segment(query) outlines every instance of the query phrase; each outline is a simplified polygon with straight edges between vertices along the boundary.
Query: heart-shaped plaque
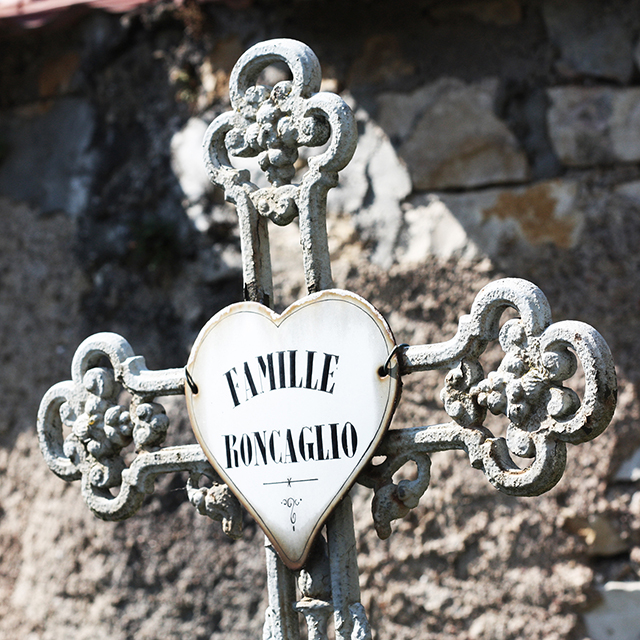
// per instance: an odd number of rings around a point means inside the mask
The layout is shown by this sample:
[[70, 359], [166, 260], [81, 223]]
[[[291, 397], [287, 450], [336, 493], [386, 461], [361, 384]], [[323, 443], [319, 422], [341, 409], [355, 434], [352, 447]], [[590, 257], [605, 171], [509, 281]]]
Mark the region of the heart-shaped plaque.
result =
[[195, 434], [212, 465], [261, 526], [289, 568], [299, 569], [304, 563], [314, 537], [336, 503], [344, 496], [374, 451], [390, 421], [400, 392], [396, 364], [386, 373], [383, 367], [394, 347], [393, 335], [382, 316], [365, 299], [347, 291], [329, 290], [308, 296], [292, 305], [280, 315], [254, 301], [235, 304], [218, 313], [203, 328], [194, 344], [188, 363], [187, 407]]

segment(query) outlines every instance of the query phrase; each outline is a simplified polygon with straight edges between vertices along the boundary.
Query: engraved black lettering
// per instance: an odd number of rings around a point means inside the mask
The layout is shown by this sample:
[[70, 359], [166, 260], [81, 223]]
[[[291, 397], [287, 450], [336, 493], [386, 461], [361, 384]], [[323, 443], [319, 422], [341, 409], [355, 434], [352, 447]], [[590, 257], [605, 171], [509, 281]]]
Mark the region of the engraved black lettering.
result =
[[[357, 455], [358, 447], [358, 431], [351, 422], [346, 422], [340, 429], [340, 423], [321, 424], [312, 426], [304, 426], [299, 429], [287, 429], [285, 433], [279, 430], [250, 432], [239, 435], [223, 435], [227, 469], [238, 468], [241, 462], [245, 467], [275, 464], [284, 464], [313, 461], [338, 460], [345, 456], [350, 459]], [[328, 439], [328, 446], [324, 447]]]
[[232, 379], [232, 372], [237, 374], [235, 367], [224, 374], [227, 380], [234, 405], [236, 408], [240, 403], [237, 394], [237, 389], [239, 389], [238, 385], [236, 381]]
[[311, 427], [306, 426], [301, 429], [299, 440], [299, 449], [302, 459], [306, 461], [315, 459], [314, 450], [314, 445], [313, 441], [305, 440], [305, 431], [313, 432]]
[[296, 463], [297, 461], [293, 440], [293, 437], [290, 429], [287, 429], [286, 438], [286, 446], [284, 460], [285, 464], [287, 462], [287, 458], [291, 458], [291, 462]]
[[296, 381], [296, 356], [297, 350], [289, 350], [290, 359], [290, 365], [289, 363], [290, 371], [289, 369], [290, 377], [290, 382], [289, 386], [292, 388], [297, 388]]
[[285, 351], [278, 351], [279, 375], [279, 388], [286, 388], [285, 360]]
[[251, 464], [253, 456], [253, 451], [251, 441], [247, 433], [242, 435], [240, 442], [240, 456], [245, 466], [249, 466]]
[[267, 361], [266, 363], [262, 355], [257, 358], [263, 378], [266, 379], [268, 369], [268, 374], [270, 390], [276, 390], [274, 367], [273, 362], [273, 354], [270, 353], [266, 355]]
[[314, 386], [312, 386], [313, 380], [313, 371], [314, 357], [316, 352], [312, 351], [307, 351], [307, 361], [306, 384], [306, 388], [316, 390], [317, 388], [317, 380]]
[[352, 423], [346, 422], [342, 431], [342, 447], [345, 454], [348, 458], [352, 458], [356, 452], [358, 440], [356, 430]]
[[[332, 394], [335, 388], [334, 375], [337, 371], [339, 356], [335, 354], [323, 353], [323, 360], [322, 365], [316, 351], [306, 350], [306, 367], [303, 361], [298, 365], [298, 350], [288, 350], [289, 357], [287, 362], [286, 351], [279, 351], [258, 356], [243, 363], [242, 367], [244, 384], [244, 399], [240, 400], [240, 388], [239, 377], [236, 367], [232, 368], [223, 374], [228, 386], [234, 408], [243, 402], [269, 391], [290, 388], [302, 388], [321, 391]], [[297, 373], [301, 374], [298, 380]], [[275, 361], [277, 353], [277, 364]]]
[[329, 452], [324, 453], [323, 440], [323, 436], [322, 429], [324, 425], [315, 425], [316, 433], [316, 437], [318, 456], [319, 461], [325, 460], [328, 456]]
[[275, 447], [274, 437], [276, 434], [280, 437], [280, 431], [272, 431], [269, 440], [269, 450], [272, 460], [276, 463], [282, 463], [282, 455], [280, 452], [280, 457], [276, 460]]
[[249, 398], [248, 392], [250, 391], [254, 398], [258, 393], [250, 370], [247, 361], [244, 364], [245, 390], [245, 394], [247, 401]]
[[331, 389], [327, 389], [330, 377], [332, 378], [336, 368], [331, 369], [331, 363], [333, 358], [335, 358], [335, 364], [337, 367], [339, 356], [337, 355], [324, 353], [325, 357], [320, 390], [332, 394], [335, 387], [335, 382], [331, 387]]
[[330, 426], [331, 434], [331, 440], [333, 455], [333, 459], [339, 459], [340, 455], [338, 443], [338, 434], [337, 429], [338, 425], [337, 423], [333, 423], [328, 426]]
[[255, 465], [258, 466], [261, 455], [263, 462], [264, 466], [267, 464], [266, 435], [266, 431], [262, 431], [262, 435], [257, 431], [253, 433], [254, 437], [254, 441], [256, 453], [256, 460]]
[[237, 467], [239, 466], [238, 451], [234, 448], [236, 444], [237, 440], [235, 435], [225, 435], [225, 446], [226, 452], [227, 468]]

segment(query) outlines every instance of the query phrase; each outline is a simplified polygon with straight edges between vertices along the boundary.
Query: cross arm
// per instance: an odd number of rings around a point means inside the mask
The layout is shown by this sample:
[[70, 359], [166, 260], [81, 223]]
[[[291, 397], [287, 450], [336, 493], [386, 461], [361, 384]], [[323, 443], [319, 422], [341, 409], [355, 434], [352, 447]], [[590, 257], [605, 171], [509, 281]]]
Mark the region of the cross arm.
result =
[[[120, 520], [132, 516], [141, 506], [145, 497], [153, 492], [155, 479], [163, 473], [184, 472], [190, 474], [186, 489], [190, 500], [200, 513], [222, 521], [224, 531], [236, 538], [241, 534], [241, 506], [212, 468], [198, 444], [163, 447], [170, 422], [163, 406], [154, 400], [159, 396], [184, 394], [185, 374], [183, 369], [149, 370], [142, 356], [136, 356], [128, 342], [115, 333], [99, 333], [86, 339], [77, 349], [72, 362], [70, 380], [53, 385], [44, 396], [39, 409], [37, 426], [40, 448], [49, 468], [60, 477], [68, 481], [81, 480], [83, 498], [93, 513], [104, 520]], [[121, 405], [123, 390], [131, 397], [127, 406]], [[208, 478], [211, 484], [209, 488], [198, 486], [203, 478]]]
[[[616, 405], [616, 376], [610, 351], [602, 336], [588, 324], [575, 321], [552, 323], [549, 305], [543, 293], [534, 284], [518, 279], [505, 279], [491, 283], [479, 292], [468, 315], [461, 317], [456, 335], [447, 342], [406, 348], [398, 357], [400, 374], [437, 369], [448, 370], [441, 395], [445, 410], [453, 420], [446, 424], [389, 431], [375, 454], [386, 458], [381, 464], [368, 466], [359, 479], [360, 483], [374, 489], [373, 512], [378, 534], [385, 539], [390, 533], [392, 520], [403, 516], [416, 505], [429, 484], [430, 453], [459, 448], [467, 453], [472, 466], [483, 471], [492, 485], [508, 494], [522, 496], [538, 495], [552, 488], [561, 479], [566, 463], [566, 443], [579, 444], [600, 435], [611, 419]], [[505, 355], [497, 370], [486, 374], [479, 359], [491, 341], [498, 339]], [[488, 410], [507, 419], [506, 437], [496, 437], [484, 425]], [[416, 462], [418, 473], [415, 479], [393, 483], [393, 475], [408, 461]], [[584, 373], [584, 390], [580, 396], [563, 382], [576, 375], [579, 362]], [[502, 313], [509, 308], [515, 309], [520, 317], [500, 324]], [[514, 462], [513, 456], [530, 461], [522, 467]]]

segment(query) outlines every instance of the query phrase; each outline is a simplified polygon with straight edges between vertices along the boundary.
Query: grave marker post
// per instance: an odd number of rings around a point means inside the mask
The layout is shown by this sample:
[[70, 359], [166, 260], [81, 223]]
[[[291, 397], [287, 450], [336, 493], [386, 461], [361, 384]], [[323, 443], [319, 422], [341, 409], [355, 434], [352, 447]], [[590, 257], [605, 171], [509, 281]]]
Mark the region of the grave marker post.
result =
[[[566, 321], [553, 324], [547, 300], [535, 285], [519, 279], [500, 280], [482, 288], [453, 338], [443, 343], [417, 346], [393, 345], [392, 336], [370, 305], [349, 292], [324, 292], [332, 286], [325, 217], [327, 194], [355, 151], [356, 131], [352, 111], [337, 95], [320, 92], [319, 61], [308, 47], [293, 40], [274, 40], [254, 46], [239, 59], [230, 78], [231, 111], [216, 118], [205, 136], [205, 160], [210, 177], [237, 208], [241, 233], [245, 302], [221, 312], [205, 328], [215, 333], [231, 314], [262, 315], [279, 341], [297, 312], [329, 303], [357, 308], [382, 336], [378, 352], [373, 359], [362, 348], [353, 355], [338, 339], [336, 350], [306, 349], [306, 360], [299, 361], [303, 346], [280, 347], [244, 360], [244, 389], [238, 384], [238, 367], [216, 369], [216, 355], [205, 364], [196, 346], [186, 368], [151, 372], [122, 336], [99, 333], [84, 340], [73, 357], [70, 380], [55, 385], [44, 395], [37, 418], [41, 451], [51, 470], [66, 481], [81, 480], [82, 496], [94, 514], [109, 521], [132, 517], [161, 473], [188, 472], [187, 494], [198, 512], [220, 521], [228, 536], [241, 536], [241, 506], [234, 492], [265, 528], [269, 602], [264, 625], [264, 639], [296, 640], [300, 637], [299, 614], [305, 616], [309, 640], [324, 640], [332, 618], [337, 640], [363, 640], [372, 636], [360, 597], [352, 507], [347, 491], [354, 480], [374, 490], [372, 510], [379, 537], [389, 537], [391, 521], [407, 514], [428, 487], [431, 452], [460, 448], [497, 489], [512, 495], [537, 495], [555, 486], [564, 471], [567, 445], [593, 439], [608, 425], [616, 404], [616, 380], [611, 355], [602, 337], [588, 324]], [[241, 405], [264, 406], [266, 395], [312, 393], [325, 398], [341, 385], [340, 374], [354, 364], [361, 363], [366, 405], [382, 400], [383, 407], [363, 454], [349, 467], [343, 460], [355, 456], [364, 433], [350, 423], [305, 424], [293, 437], [294, 430], [227, 434], [220, 454], [215, 451], [220, 433], [209, 434], [210, 391], [217, 380], [227, 397], [227, 412], [234, 417]], [[272, 476], [268, 464], [303, 461], [311, 470], [331, 461], [345, 478], [316, 515], [306, 516], [312, 533], [302, 541], [300, 557], [287, 551], [287, 537], [304, 524], [305, 496], [281, 501], [290, 512], [291, 533], [277, 533], [245, 492], [237, 468], [259, 463], [261, 454], [268, 486], [319, 481], [317, 477]], [[298, 217], [308, 297], [279, 316], [252, 305], [271, 306], [273, 295], [267, 223], [288, 224]], [[403, 375], [434, 369], [448, 370], [441, 395], [450, 423], [385, 431], [398, 397], [395, 386]], [[168, 394], [186, 394], [194, 429], [202, 445], [162, 447], [169, 424], [163, 408], [155, 399]], [[268, 89], [254, 84], [265, 67], [284, 61], [293, 78]], [[234, 169], [232, 157], [256, 157], [271, 186], [258, 188], [247, 171]], [[497, 370], [486, 375], [478, 359], [490, 342], [498, 339], [506, 355]], [[487, 410], [508, 419], [506, 438], [495, 438], [483, 424]], [[306, 173], [296, 181], [296, 163], [300, 146], [319, 147], [320, 154], [308, 157]], [[574, 375], [579, 360], [586, 377], [582, 398], [561, 383]], [[417, 465], [417, 478], [393, 483], [393, 475], [410, 460]], [[507, 308], [516, 309], [520, 316], [500, 325], [500, 317]], [[132, 394], [128, 408], [117, 404], [122, 388]], [[131, 445], [137, 454], [127, 466], [122, 451]], [[532, 461], [522, 469], [513, 462], [512, 454]], [[323, 354], [323, 367], [314, 370], [314, 354]], [[320, 328], [328, 321], [321, 316], [309, 325]], [[373, 451], [385, 461], [373, 466]], [[199, 486], [206, 477], [213, 486]], [[326, 537], [317, 533], [326, 523]], [[299, 373], [306, 361], [306, 378]], [[199, 348], [207, 341], [205, 329]]]

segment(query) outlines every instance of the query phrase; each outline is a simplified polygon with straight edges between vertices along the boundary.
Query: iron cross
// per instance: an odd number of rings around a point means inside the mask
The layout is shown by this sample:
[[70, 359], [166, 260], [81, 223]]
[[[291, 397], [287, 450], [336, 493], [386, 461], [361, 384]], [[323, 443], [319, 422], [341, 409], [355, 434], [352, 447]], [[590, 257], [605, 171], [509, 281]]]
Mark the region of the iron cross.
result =
[[[374, 452], [385, 461], [365, 466], [355, 481], [374, 490], [372, 508], [376, 530], [381, 539], [390, 536], [392, 520], [405, 516], [428, 488], [431, 452], [460, 448], [497, 489], [515, 496], [535, 496], [548, 490], [558, 482], [565, 468], [567, 443], [576, 444], [595, 438], [610, 422], [616, 403], [616, 379], [610, 351], [600, 334], [586, 323], [568, 321], [554, 323], [544, 294], [532, 283], [514, 278], [492, 282], [478, 293], [469, 314], [460, 318], [456, 335], [442, 344], [392, 346], [379, 364], [399, 377], [433, 369], [448, 370], [440, 397], [451, 420], [446, 424], [388, 430]], [[338, 95], [320, 91], [321, 70], [314, 52], [298, 41], [280, 39], [257, 44], [240, 57], [229, 79], [232, 110], [215, 119], [204, 138], [205, 162], [211, 179], [237, 208], [241, 234], [245, 299], [270, 307], [273, 298], [267, 221], [286, 226], [298, 217], [307, 290], [311, 295], [333, 287], [325, 218], [327, 194], [356, 149], [356, 124], [351, 110]], [[150, 492], [158, 475], [171, 472], [188, 472], [187, 497], [199, 513], [222, 522], [223, 531], [232, 537], [241, 536], [241, 505], [197, 444], [163, 448], [169, 420], [155, 397], [192, 391], [196, 381], [183, 369], [150, 371], [124, 338], [112, 333], [100, 333], [87, 338], [76, 350], [71, 367], [71, 380], [54, 385], [43, 398], [38, 415], [38, 436], [43, 455], [51, 470], [66, 481], [80, 480], [84, 499], [93, 514], [108, 521], [132, 517]], [[301, 571], [292, 571], [283, 564], [270, 541], [266, 543], [269, 603], [265, 618], [264, 639], [293, 640], [300, 637], [298, 613], [305, 615], [310, 640], [324, 640], [332, 617], [337, 640], [361, 640], [372, 636], [360, 597], [351, 501], [348, 494], [334, 506]], [[255, 85], [260, 73], [273, 62], [285, 63], [293, 78], [269, 87]], [[258, 188], [247, 171], [233, 168], [233, 157], [255, 157], [270, 186]], [[498, 340], [505, 354], [497, 370], [485, 374], [479, 359], [489, 343]], [[496, 437], [483, 425], [488, 411], [507, 418], [507, 437]], [[579, 360], [586, 378], [582, 398], [562, 383], [574, 374]], [[393, 475], [410, 460], [417, 465], [417, 478], [393, 483]], [[313, 147], [320, 152], [308, 157], [306, 173], [297, 178], [298, 148]], [[120, 405], [117, 400], [123, 388], [132, 396], [128, 407]], [[519, 317], [499, 325], [506, 309], [515, 309]], [[135, 449], [133, 461], [125, 464], [124, 448]], [[530, 462], [522, 469], [513, 462], [512, 454]]]

